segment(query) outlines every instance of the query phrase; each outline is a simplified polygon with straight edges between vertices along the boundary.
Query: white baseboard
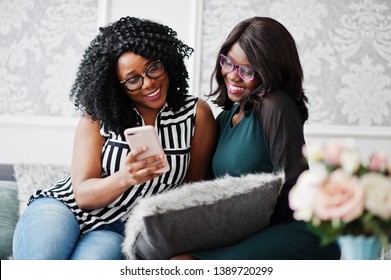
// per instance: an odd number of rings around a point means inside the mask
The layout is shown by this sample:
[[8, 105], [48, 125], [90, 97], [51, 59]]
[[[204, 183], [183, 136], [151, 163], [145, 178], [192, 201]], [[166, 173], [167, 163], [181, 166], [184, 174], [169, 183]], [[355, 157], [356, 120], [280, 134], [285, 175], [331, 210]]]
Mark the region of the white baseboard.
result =
[[330, 139], [339, 139], [346, 138], [353, 139], [357, 148], [362, 154], [364, 158], [369, 156], [371, 153], [379, 151], [388, 153], [391, 157], [391, 129], [388, 127], [363, 127], [353, 126], [331, 125], [305, 125], [304, 131], [306, 140], [308, 144], [315, 141], [326, 141]]
[[70, 164], [72, 155], [72, 151], [74, 132], [79, 118], [42, 117], [22, 116], [0, 116], [0, 129], [1, 133], [0, 142], [0, 163], [40, 163], [63, 164]]
[[315, 125], [305, 125], [305, 134], [310, 137], [344, 137], [363, 138], [367, 138], [386, 139], [391, 140], [391, 127], [371, 127], [367, 126], [365, 127], [337, 125], [319, 125], [313, 124]]
[[[79, 118], [15, 116], [0, 116], [0, 129], [1, 133], [0, 142], [0, 163], [40, 163], [63, 164], [70, 164], [72, 155], [72, 151], [74, 132]], [[333, 138], [351, 138], [355, 140], [358, 148], [363, 152], [364, 156], [374, 151], [385, 151], [391, 154], [391, 129], [382, 127], [362, 127], [315, 125], [305, 125], [305, 135], [307, 143], [320, 140], [321, 141]]]

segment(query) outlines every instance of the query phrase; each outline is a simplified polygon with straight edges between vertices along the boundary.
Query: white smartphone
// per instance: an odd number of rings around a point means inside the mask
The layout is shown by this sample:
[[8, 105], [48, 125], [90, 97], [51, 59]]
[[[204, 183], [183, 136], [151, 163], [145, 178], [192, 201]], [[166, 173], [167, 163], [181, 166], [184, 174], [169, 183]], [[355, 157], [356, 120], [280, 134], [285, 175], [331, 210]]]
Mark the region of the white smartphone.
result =
[[150, 125], [143, 126], [130, 128], [129, 128], [124, 131], [125, 138], [128, 143], [131, 150], [134, 150], [143, 146], [147, 146], [147, 151], [140, 155], [138, 159], [143, 159], [154, 155], [163, 154], [164, 156], [162, 160], [167, 164], [164, 167], [154, 172], [157, 173], [164, 173], [170, 170], [169, 164], [164, 154], [164, 151], [159, 140], [154, 127]]

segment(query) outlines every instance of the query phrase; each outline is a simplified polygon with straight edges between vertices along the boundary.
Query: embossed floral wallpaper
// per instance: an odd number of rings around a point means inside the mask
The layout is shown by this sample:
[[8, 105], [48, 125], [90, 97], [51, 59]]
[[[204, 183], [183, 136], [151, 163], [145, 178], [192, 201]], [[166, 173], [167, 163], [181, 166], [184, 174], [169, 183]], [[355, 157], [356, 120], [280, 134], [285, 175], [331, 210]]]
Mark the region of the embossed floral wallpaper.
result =
[[210, 74], [218, 47], [228, 34], [228, 32], [236, 23], [245, 18], [258, 15], [272, 17], [284, 24], [294, 37], [298, 46], [304, 70], [305, 86], [311, 104], [309, 123], [313, 123], [364, 126], [380, 126], [387, 127], [391, 126], [391, 0], [348, 0], [344, 1], [334, 0], [280, 0], [270, 1], [248, 0], [209, 0], [204, 2], [202, 50], [202, 92], [208, 92]]
[[[311, 103], [309, 123], [314, 124], [391, 127], [391, 0], [330, 0], [326, 1], [318, 0], [204, 0], [202, 20], [201, 81], [199, 88], [200, 95], [209, 91], [209, 80], [218, 48], [233, 26], [242, 19], [256, 15], [273, 17], [283, 23], [293, 35], [297, 43], [303, 64], [305, 79], [305, 87]], [[81, 56], [88, 43], [94, 36], [97, 29], [97, 1], [93, 0], [80, 1], [76, 0], [0, 0], [0, 115], [58, 116], [62, 117], [75, 116], [73, 106], [67, 98]]]
[[93, 0], [54, 0], [50, 1], [44, 0], [0, 0], [0, 115], [16, 115], [71, 116], [76, 114], [73, 105], [68, 99], [68, 95], [75, 76], [83, 51], [94, 36], [97, 29], [97, 2]]

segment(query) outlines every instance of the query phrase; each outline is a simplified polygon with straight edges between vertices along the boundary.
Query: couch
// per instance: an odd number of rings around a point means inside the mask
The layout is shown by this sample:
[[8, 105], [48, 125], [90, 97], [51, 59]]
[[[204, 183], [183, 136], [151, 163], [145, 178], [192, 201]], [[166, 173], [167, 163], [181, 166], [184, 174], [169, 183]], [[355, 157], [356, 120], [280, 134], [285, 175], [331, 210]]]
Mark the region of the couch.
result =
[[54, 182], [69, 173], [70, 167], [60, 165], [38, 164], [0, 164], [0, 260], [12, 259], [12, 239], [15, 227], [21, 213], [25, 210], [27, 201], [31, 194], [38, 189], [49, 186]]
[[[0, 164], [0, 260], [12, 259], [12, 238], [16, 224], [21, 214], [25, 210], [27, 201], [30, 196], [35, 190], [49, 186], [56, 181], [64, 177], [70, 170], [69, 166], [45, 164]], [[389, 249], [383, 254], [382, 259], [391, 259], [391, 249]]]

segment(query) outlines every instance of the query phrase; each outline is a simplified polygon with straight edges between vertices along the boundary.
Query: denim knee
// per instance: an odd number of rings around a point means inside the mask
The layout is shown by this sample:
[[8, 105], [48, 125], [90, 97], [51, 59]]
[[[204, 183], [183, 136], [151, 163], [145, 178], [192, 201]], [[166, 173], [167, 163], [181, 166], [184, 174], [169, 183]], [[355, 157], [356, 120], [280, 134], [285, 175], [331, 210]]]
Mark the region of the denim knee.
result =
[[15, 259], [68, 259], [76, 243], [80, 236], [80, 229], [76, 218], [69, 208], [62, 202], [53, 198], [39, 198], [31, 203], [26, 209], [19, 220], [15, 230], [13, 242], [13, 253]]
[[124, 259], [122, 254], [121, 247], [124, 237], [123, 235], [115, 231], [104, 229], [100, 229], [85, 233], [80, 239], [72, 254], [71, 259], [76, 260], [119, 260]]

